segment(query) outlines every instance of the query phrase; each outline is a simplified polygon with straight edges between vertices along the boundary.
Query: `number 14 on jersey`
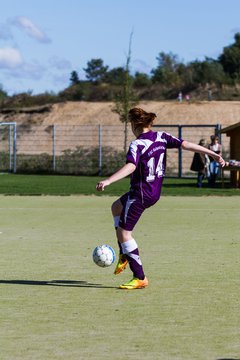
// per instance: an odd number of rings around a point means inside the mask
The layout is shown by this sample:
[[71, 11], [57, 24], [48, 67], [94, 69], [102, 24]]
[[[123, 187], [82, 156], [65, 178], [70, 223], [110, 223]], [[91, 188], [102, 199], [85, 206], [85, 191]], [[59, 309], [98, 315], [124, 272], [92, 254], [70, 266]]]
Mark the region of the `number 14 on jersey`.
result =
[[159, 177], [163, 176], [163, 165], [164, 153], [161, 153], [157, 165], [154, 157], [151, 157], [147, 163], [148, 169], [149, 169], [149, 173], [146, 179], [147, 182], [152, 182], [155, 180], [156, 176]]

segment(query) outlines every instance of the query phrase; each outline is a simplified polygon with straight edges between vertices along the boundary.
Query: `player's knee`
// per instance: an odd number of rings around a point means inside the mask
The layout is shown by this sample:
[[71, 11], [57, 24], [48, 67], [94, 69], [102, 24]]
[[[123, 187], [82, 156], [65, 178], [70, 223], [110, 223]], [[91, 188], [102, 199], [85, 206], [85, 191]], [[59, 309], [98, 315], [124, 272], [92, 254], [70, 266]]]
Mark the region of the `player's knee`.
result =
[[111, 211], [114, 217], [116, 210], [115, 201], [111, 206]]
[[122, 209], [122, 205], [120, 201], [121, 200], [118, 200], [114, 202], [111, 207], [112, 215], [115, 216], [119, 216], [121, 213]]

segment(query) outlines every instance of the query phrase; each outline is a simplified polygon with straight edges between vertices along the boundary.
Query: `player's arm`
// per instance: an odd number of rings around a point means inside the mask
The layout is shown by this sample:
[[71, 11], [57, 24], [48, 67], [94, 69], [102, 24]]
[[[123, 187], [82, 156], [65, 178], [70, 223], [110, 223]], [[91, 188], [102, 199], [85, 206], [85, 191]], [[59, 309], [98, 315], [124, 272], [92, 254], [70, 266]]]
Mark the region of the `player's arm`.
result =
[[116, 172], [108, 178], [97, 183], [96, 188], [97, 191], [104, 191], [104, 188], [109, 185], [113, 183], [126, 177], [132, 173], [133, 173], [136, 168], [136, 166], [132, 163], [128, 163], [126, 164]]
[[225, 166], [225, 160], [218, 154], [217, 154], [209, 149], [206, 148], [201, 146], [184, 140], [182, 143], [182, 149], [195, 152], [200, 153], [206, 154], [210, 156], [222, 166], [222, 167]]

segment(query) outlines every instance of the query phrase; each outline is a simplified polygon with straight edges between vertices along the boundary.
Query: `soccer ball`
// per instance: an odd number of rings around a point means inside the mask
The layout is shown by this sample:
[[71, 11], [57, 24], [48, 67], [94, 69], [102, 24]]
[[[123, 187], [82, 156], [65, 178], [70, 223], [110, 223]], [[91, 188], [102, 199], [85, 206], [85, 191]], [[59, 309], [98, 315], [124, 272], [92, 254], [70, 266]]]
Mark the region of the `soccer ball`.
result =
[[116, 256], [115, 257], [115, 252], [113, 248], [111, 246], [104, 244], [105, 245], [98, 246], [94, 249], [93, 254], [93, 260], [95, 263], [96, 264], [101, 267], [107, 267], [111, 265], [115, 260]]

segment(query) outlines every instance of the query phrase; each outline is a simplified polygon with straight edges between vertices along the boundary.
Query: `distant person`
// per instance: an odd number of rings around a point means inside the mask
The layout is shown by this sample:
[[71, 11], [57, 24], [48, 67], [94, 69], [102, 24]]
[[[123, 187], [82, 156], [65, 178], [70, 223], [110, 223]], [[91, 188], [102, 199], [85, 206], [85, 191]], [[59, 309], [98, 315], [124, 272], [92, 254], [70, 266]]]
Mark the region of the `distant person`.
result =
[[[210, 173], [209, 172], [209, 168], [210, 160], [208, 155], [207, 154], [199, 153], [194, 153], [194, 154], [190, 170], [194, 171], [198, 173], [197, 178], [197, 187], [202, 188], [203, 179], [206, 177], [207, 178], [209, 178]], [[204, 147], [207, 148], [207, 143], [206, 139], [201, 139], [199, 143], [199, 145]]]
[[178, 102], [181, 103], [182, 103], [183, 95], [182, 97], [182, 92], [180, 91], [178, 95]]
[[210, 88], [208, 91], [208, 101], [212, 101], [212, 92]]
[[[214, 188], [216, 180], [219, 173], [220, 168], [219, 165], [211, 155], [210, 158], [210, 163], [209, 168], [210, 170], [209, 185]], [[213, 135], [210, 137], [211, 141], [209, 148], [210, 150], [219, 155], [222, 156], [222, 146], [223, 145], [219, 144], [219, 140], [218, 136], [214, 135]]]
[[186, 102], [189, 104], [190, 104], [190, 95], [188, 93], [185, 97]]
[[112, 212], [116, 234], [119, 246], [119, 259], [114, 272], [115, 275], [122, 273], [128, 264], [133, 274], [133, 278], [129, 281], [120, 285], [120, 289], [128, 289], [128, 290], [145, 288], [148, 284], [148, 280], [145, 275], [139, 253], [138, 245], [133, 237], [132, 232], [143, 212], [150, 207], [157, 203], [160, 198], [162, 187], [166, 169], [166, 157], [168, 149], [175, 148], [211, 155], [222, 167], [226, 164], [223, 158], [210, 150], [199, 145], [194, 144], [182, 139], [177, 138], [164, 131], [152, 131], [152, 125], [156, 117], [155, 113], [147, 112], [140, 108], [132, 108], [128, 114], [131, 125], [132, 131], [136, 139], [131, 142], [126, 158], [126, 164], [112, 175], [106, 179], [99, 181], [96, 186], [96, 191], [104, 191], [106, 187], [119, 180], [131, 175], [131, 183], [130, 190], [115, 201], [112, 205]]

